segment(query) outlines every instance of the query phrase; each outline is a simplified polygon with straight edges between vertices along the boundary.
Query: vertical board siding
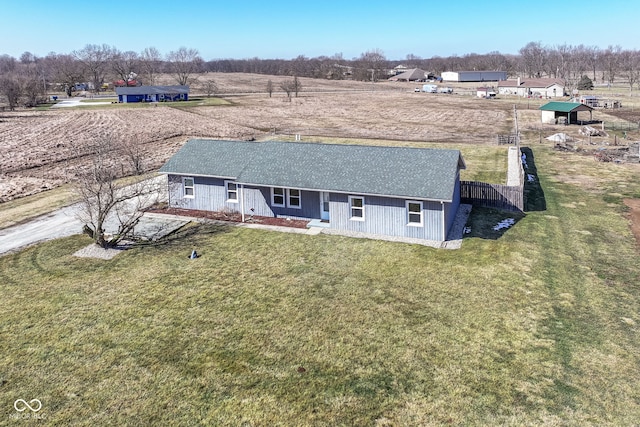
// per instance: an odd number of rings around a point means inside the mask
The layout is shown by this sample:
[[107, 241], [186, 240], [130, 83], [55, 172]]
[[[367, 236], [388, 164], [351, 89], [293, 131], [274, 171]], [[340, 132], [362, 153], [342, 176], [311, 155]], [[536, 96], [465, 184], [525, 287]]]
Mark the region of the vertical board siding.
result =
[[242, 204], [240, 200], [244, 197], [244, 210], [246, 215], [252, 215], [270, 217], [277, 217], [309, 219], [320, 218], [320, 197], [318, 192], [306, 191], [301, 191], [301, 209], [277, 207], [271, 207], [271, 191], [269, 187], [250, 186], [238, 187], [239, 202], [227, 202], [226, 190], [224, 184], [224, 179], [207, 177], [194, 177], [194, 198], [187, 198], [183, 196], [184, 192], [182, 181], [183, 176], [169, 175], [169, 203], [171, 207], [199, 210], [218, 211], [225, 210], [233, 212], [240, 212]]
[[449, 232], [455, 221], [460, 204], [460, 200], [461, 184], [459, 180], [456, 183], [454, 190], [453, 203], [444, 203], [445, 215], [446, 233], [445, 240], [448, 236]]
[[365, 221], [351, 220], [348, 194], [330, 193], [330, 224], [332, 228], [349, 231], [405, 237], [419, 238], [433, 240], [443, 240], [442, 231], [442, 207], [440, 202], [423, 201], [423, 219], [424, 223], [423, 227], [407, 226], [407, 220], [406, 199], [389, 198], [376, 196], [364, 196], [365, 204]]
[[[443, 221], [447, 232], [453, 223], [459, 205], [458, 196], [461, 190], [459, 183], [456, 187], [456, 196], [453, 203], [445, 203], [430, 201], [423, 201], [423, 226], [408, 226], [406, 199], [375, 196], [364, 196], [365, 204], [365, 221], [351, 220], [351, 213], [347, 194], [329, 193], [330, 227], [340, 230], [441, 241], [445, 240], [447, 236], [443, 232]], [[223, 179], [206, 177], [194, 177], [194, 198], [185, 198], [182, 180], [183, 176], [169, 174], [169, 206], [181, 208], [214, 211], [227, 210], [240, 213], [241, 203], [230, 203], [226, 201], [226, 193]], [[308, 219], [320, 219], [320, 193], [315, 191], [301, 191], [301, 209], [271, 206], [271, 191], [270, 187], [252, 186], [244, 186], [239, 192], [239, 197], [244, 197], [244, 210], [246, 215]]]
[[319, 192], [309, 191], [301, 191], [301, 209], [271, 206], [271, 187], [244, 186], [245, 199], [244, 204], [245, 214], [251, 214], [251, 208], [254, 208], [254, 214], [260, 216], [289, 218], [294, 219], [298, 218], [303, 219], [320, 219], [320, 200]]

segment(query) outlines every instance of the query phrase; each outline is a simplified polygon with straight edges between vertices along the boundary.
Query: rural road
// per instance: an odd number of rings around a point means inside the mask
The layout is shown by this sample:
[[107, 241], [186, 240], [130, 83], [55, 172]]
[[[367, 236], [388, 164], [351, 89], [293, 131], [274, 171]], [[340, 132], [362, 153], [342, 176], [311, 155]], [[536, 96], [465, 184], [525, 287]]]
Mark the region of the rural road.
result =
[[75, 204], [42, 216], [23, 224], [13, 226], [0, 230], [0, 256], [20, 249], [42, 241], [55, 239], [81, 233], [82, 229], [82, 222], [76, 218], [76, 212], [80, 206]]

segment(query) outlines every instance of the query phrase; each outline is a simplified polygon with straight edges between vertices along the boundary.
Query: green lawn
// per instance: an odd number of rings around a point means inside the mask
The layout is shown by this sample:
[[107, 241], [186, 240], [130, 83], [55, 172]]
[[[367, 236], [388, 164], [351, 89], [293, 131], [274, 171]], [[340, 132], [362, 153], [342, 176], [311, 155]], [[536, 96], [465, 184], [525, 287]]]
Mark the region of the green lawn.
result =
[[[640, 298], [638, 253], [623, 213], [622, 196], [640, 196], [638, 173], [613, 164], [596, 164], [589, 158], [532, 147], [539, 176], [546, 209], [516, 216], [489, 210], [475, 210], [469, 222], [471, 231], [460, 250], [448, 251], [413, 245], [321, 235], [307, 236], [247, 229], [192, 225], [163, 244], [143, 246], [125, 252], [110, 261], [73, 258], [72, 253], [90, 242], [81, 236], [46, 243], [0, 259], [0, 424], [11, 424], [15, 399], [41, 399], [47, 425], [247, 425], [258, 426], [551, 425], [635, 425], [640, 418]], [[594, 181], [587, 184], [566, 183], [565, 175], [574, 167]], [[514, 227], [502, 233], [491, 230], [497, 222], [509, 216], [518, 219]], [[194, 247], [202, 256], [195, 261], [186, 258]]]

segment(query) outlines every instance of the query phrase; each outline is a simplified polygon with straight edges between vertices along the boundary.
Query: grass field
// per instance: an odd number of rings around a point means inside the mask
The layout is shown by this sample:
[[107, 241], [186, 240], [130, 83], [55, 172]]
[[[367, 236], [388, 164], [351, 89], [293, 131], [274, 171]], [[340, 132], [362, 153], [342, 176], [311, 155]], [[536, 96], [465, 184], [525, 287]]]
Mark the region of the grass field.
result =
[[[163, 244], [139, 246], [109, 261], [75, 258], [70, 254], [89, 243], [82, 235], [46, 243], [0, 259], [0, 424], [11, 424], [15, 399], [41, 399], [44, 408], [38, 413], [48, 425], [291, 425], [302, 426], [367, 425], [390, 426], [419, 425], [568, 425], [635, 425], [640, 418], [640, 299], [638, 251], [624, 216], [623, 197], [640, 197], [639, 171], [619, 165], [595, 163], [591, 157], [555, 152], [544, 146], [531, 146], [541, 185], [531, 194], [538, 209], [517, 217], [515, 226], [501, 233], [491, 228], [510, 214], [475, 209], [469, 223], [471, 230], [460, 250], [446, 251], [412, 245], [320, 235], [311, 236], [201, 225], [189, 227]], [[186, 259], [193, 247], [202, 255], [198, 260]]]

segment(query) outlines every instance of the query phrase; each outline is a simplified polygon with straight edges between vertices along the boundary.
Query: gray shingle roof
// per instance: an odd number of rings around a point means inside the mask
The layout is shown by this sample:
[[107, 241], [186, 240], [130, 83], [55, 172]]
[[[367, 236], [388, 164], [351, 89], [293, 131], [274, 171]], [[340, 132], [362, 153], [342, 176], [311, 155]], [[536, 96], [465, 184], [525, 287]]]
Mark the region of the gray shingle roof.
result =
[[457, 150], [308, 143], [223, 141], [195, 139], [189, 141], [160, 169], [161, 173], [229, 178], [241, 183], [278, 187], [285, 187], [346, 193], [448, 201], [452, 201], [458, 168], [465, 168], [461, 153]]

